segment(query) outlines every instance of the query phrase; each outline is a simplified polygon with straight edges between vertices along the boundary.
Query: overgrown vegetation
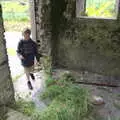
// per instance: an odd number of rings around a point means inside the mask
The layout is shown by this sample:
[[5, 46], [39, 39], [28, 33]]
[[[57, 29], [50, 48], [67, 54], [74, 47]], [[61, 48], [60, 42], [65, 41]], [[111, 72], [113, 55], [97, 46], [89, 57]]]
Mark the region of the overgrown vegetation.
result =
[[40, 94], [40, 99], [44, 100], [49, 98], [50, 100], [50, 102], [47, 108], [42, 111], [36, 110], [34, 104], [31, 102], [26, 102], [20, 99], [17, 103], [16, 105], [16, 109], [21, 112], [27, 115], [28, 116], [32, 117], [32, 120], [81, 120], [79, 119], [83, 120], [88, 115], [90, 111], [90, 107], [88, 99], [88, 91], [85, 89], [77, 85], [75, 85], [71, 82], [75, 79], [68, 73], [66, 73], [62, 75], [62, 77], [58, 80], [54, 80], [50, 75], [46, 81], [46, 88], [45, 92], [41, 95]]
[[90, 1], [87, 0], [86, 3], [86, 12], [87, 16], [102, 17], [108, 18], [107, 17], [109, 18], [116, 17], [116, 6], [115, 8], [116, 4], [116, 1], [114, 0], [109, 1], [111, 0], [101, 0], [103, 1], [99, 0], [88, 0]]
[[25, 4], [24, 0], [23, 2], [15, 1], [14, 2], [10, 1], [2, 1], [1, 4], [2, 4], [3, 12], [3, 17], [5, 21], [14, 21], [12, 20], [17, 21], [29, 21], [29, 6], [27, 2]]
[[15, 107], [16, 110], [28, 116], [31, 116], [35, 110], [35, 104], [31, 101], [27, 101], [20, 99], [16, 102], [16, 103], [14, 107]]
[[49, 75], [49, 77], [46, 81], [46, 87], [47, 87], [45, 92], [41, 96], [43, 100], [49, 98], [51, 99], [51, 103], [49, 104], [48, 108], [41, 112], [35, 112], [32, 117], [32, 120], [67, 120], [79, 120], [84, 118], [89, 112], [88, 92], [87, 90], [79, 87], [79, 86], [72, 84], [73, 77], [71, 75], [71, 77], [67, 74], [65, 78], [65, 76], [58, 80], [53, 80]]
[[105, 119], [104, 117], [100, 116], [96, 113], [95, 108], [93, 111], [93, 107], [90, 103], [88, 98], [89, 96], [88, 90], [79, 86], [80, 85], [73, 84], [74, 78], [69, 72], [67, 72], [61, 76], [59, 80], [54, 79], [50, 76], [47, 77], [46, 82], [46, 88], [45, 92], [41, 95], [40, 96], [40, 100], [42, 99], [43, 101], [47, 99], [50, 99], [50, 101], [47, 108], [46, 108], [42, 111], [36, 110], [33, 102], [25, 102], [21, 100], [17, 102], [17, 110], [23, 113], [32, 118], [32, 120], [119, 120], [118, 118], [114, 118], [107, 116], [109, 117]]
[[22, 0], [24, 1], [1, 1], [2, 6], [3, 10], [3, 16], [5, 28], [6, 31], [21, 31], [26, 25], [26, 27], [28, 26], [29, 28], [30, 24], [29, 26], [30, 20], [29, 9], [29, 5], [27, 0]]

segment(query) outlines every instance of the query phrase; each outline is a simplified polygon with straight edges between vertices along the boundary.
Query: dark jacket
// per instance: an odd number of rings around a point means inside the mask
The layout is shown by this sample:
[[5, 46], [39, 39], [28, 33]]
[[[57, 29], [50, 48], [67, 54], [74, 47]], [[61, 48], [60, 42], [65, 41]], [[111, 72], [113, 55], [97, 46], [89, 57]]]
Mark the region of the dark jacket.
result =
[[20, 40], [18, 44], [17, 51], [17, 53], [23, 56], [25, 58], [21, 60], [22, 65], [26, 67], [30, 67], [30, 66], [34, 65], [34, 60], [36, 56], [37, 61], [39, 61], [39, 56], [37, 48], [37, 44], [31, 39], [29, 40]]

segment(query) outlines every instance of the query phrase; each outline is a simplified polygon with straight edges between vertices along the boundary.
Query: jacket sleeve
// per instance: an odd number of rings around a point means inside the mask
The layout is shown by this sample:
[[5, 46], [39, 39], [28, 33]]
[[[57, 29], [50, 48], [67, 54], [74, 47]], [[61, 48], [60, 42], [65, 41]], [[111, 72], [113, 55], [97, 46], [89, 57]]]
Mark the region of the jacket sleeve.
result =
[[22, 54], [22, 40], [20, 40], [17, 47], [17, 54], [23, 55]]

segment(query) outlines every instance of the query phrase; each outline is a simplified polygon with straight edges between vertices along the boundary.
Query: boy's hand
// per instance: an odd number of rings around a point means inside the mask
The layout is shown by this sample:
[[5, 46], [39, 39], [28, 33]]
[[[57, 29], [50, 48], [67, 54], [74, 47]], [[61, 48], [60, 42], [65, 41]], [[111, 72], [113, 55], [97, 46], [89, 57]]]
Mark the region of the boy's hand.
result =
[[21, 55], [19, 55], [19, 57], [21, 60], [25, 58]]

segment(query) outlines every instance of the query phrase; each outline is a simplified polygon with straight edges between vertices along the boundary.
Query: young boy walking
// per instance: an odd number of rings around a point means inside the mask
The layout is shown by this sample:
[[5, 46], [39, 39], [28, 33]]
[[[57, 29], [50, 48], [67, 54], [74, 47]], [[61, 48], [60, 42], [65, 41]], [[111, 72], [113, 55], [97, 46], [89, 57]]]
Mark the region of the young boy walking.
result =
[[25, 73], [27, 78], [27, 82], [28, 88], [32, 90], [33, 88], [32, 84], [31, 83], [30, 78], [31, 76], [32, 80], [35, 80], [35, 77], [33, 73], [32, 74], [34, 67], [34, 60], [36, 56], [36, 59], [39, 63], [39, 55], [37, 49], [37, 44], [30, 38], [31, 32], [31, 30], [27, 28], [27, 29], [24, 30], [22, 34], [23, 35], [23, 39], [19, 41], [17, 49], [17, 53], [21, 61], [22, 65], [24, 68]]

